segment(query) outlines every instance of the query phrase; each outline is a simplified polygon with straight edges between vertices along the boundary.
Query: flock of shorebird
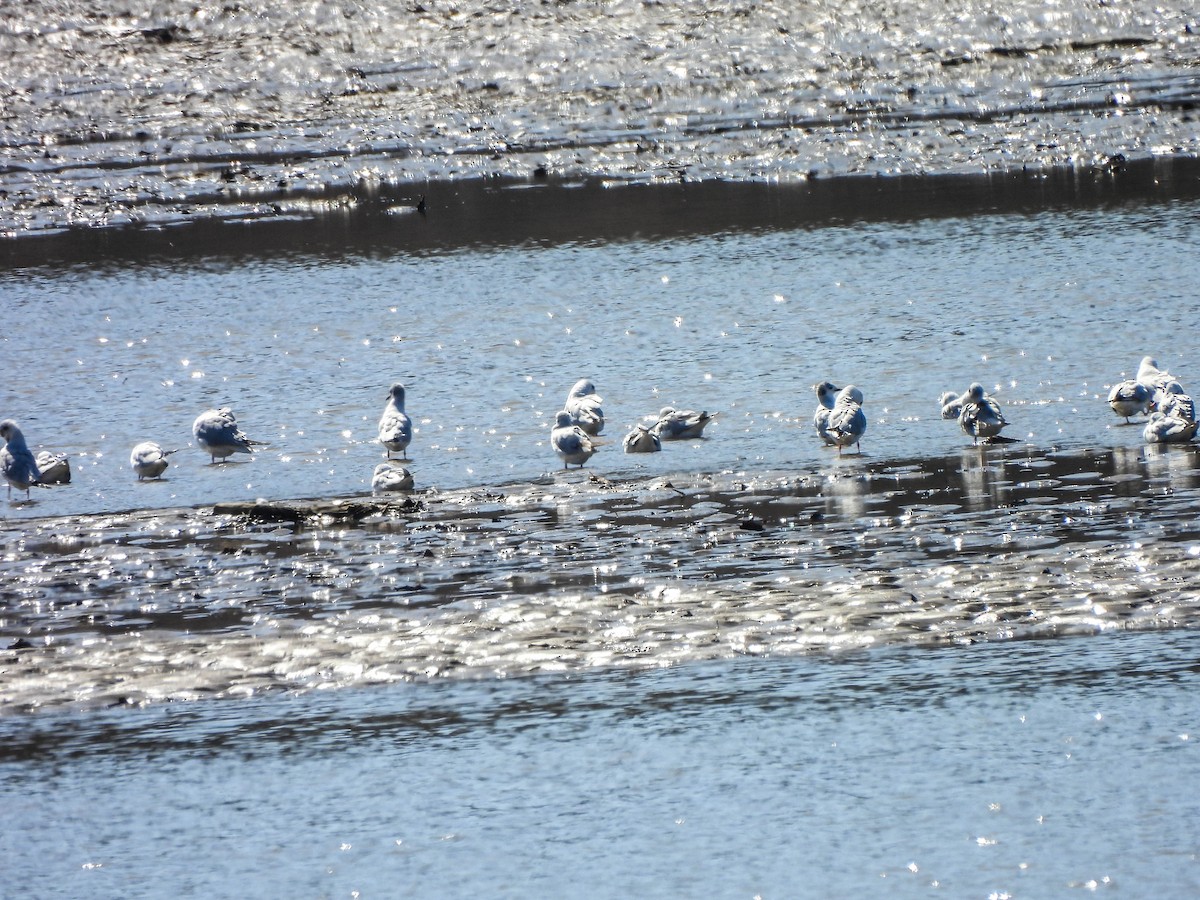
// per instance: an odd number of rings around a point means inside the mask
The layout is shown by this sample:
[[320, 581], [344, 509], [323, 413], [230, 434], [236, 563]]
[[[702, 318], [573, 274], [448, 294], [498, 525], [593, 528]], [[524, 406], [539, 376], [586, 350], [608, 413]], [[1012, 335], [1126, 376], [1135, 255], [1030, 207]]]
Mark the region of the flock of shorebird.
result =
[[[1136, 377], [1114, 384], [1108, 396], [1108, 402], [1113, 411], [1130, 425], [1134, 415], [1149, 415], [1143, 430], [1144, 441], [1151, 444], [1190, 442], [1196, 437], [1198, 425], [1193, 401], [1176, 378], [1161, 368], [1153, 357], [1147, 356], [1141, 360]], [[957, 419], [963, 431], [977, 441], [981, 438], [993, 442], [1008, 440], [999, 435], [1008, 423], [995, 400], [987, 396], [981, 383], [973, 383], [964, 394], [943, 393], [940, 398], [942, 419]]]
[[1129, 421], [1134, 415], [1149, 414], [1143, 433], [1146, 443], [1188, 443], [1196, 437], [1198, 425], [1193, 400], [1174, 376], [1159, 367], [1155, 359], [1148, 356], [1142, 359], [1135, 379], [1122, 381], [1111, 389], [1108, 401], [1115, 413]]
[[[603, 398], [599, 396], [592, 380], [582, 379], [571, 388], [562, 410], [557, 413], [556, 421], [551, 433], [551, 446], [566, 468], [570, 465], [583, 466], [601, 444], [596, 439], [606, 424], [602, 406]], [[701, 437], [706, 426], [716, 418], [716, 414], [663, 407], [653, 425], [638, 424], [623, 438], [623, 447], [626, 453], [661, 452], [663, 441], [692, 439]]]
[[[1147, 443], [1182, 443], [1194, 440], [1198, 428], [1193, 401], [1176, 378], [1159, 367], [1154, 357], [1144, 357], [1135, 378], [1117, 383], [1107, 398], [1114, 412], [1129, 422], [1134, 415], [1148, 415], [1143, 434]], [[551, 431], [550, 444], [566, 470], [570, 465], [583, 466], [596, 451], [605, 422], [602, 401], [592, 380], [582, 379], [572, 387]], [[0, 469], [8, 483], [10, 500], [14, 487], [29, 494], [30, 487], [70, 482], [69, 458], [43, 451], [35, 458], [15, 420], [1, 421]], [[819, 438], [840, 452], [851, 446], [858, 448], [867, 426], [863, 392], [853, 384], [840, 388], [827, 381], [813, 386], [819, 403], [812, 421]], [[414, 425], [405, 410], [405, 386], [399, 382], [392, 385], [378, 427], [378, 441], [386, 448], [388, 462], [380, 463], [373, 472], [372, 489], [375, 493], [410, 490], [415, 484], [410, 470], [391, 461], [394, 452], [406, 460]], [[976, 382], [961, 394], [946, 392], [939, 399], [942, 419], [955, 419], [974, 443], [1011, 441], [1000, 434], [1008, 424], [996, 401]], [[663, 441], [698, 439], [717, 414], [663, 407], [652, 425], [638, 423], [622, 440], [626, 453], [660, 452]], [[247, 438], [229, 407], [201, 412], [192, 425], [197, 445], [209, 454], [214, 464], [238, 453], [250, 453], [267, 443]], [[133, 447], [129, 464], [139, 480], [160, 478], [169, 465], [168, 457], [175, 452], [148, 440]]]

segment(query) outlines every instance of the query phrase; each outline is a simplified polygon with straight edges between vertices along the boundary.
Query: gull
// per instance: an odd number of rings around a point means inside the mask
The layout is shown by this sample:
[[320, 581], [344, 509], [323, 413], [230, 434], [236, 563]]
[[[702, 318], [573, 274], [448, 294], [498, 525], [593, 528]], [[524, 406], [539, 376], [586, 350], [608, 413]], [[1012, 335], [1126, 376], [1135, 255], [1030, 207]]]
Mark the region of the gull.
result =
[[1108, 396], [1108, 402], [1113, 411], [1119, 416], [1123, 416], [1128, 424], [1131, 416], [1149, 412], [1154, 395], [1153, 389], [1136, 380], [1124, 380], [1113, 386]]
[[1193, 421], [1188, 421], [1176, 415], [1169, 415], [1156, 410], [1151, 413], [1143, 432], [1144, 439], [1148, 443], [1185, 443], [1190, 441], [1195, 437], [1197, 430], [1197, 423]]
[[1153, 392], [1165, 386], [1169, 381], [1173, 380], [1173, 376], [1164, 370], [1160, 369], [1155, 358], [1147, 356], [1141, 360], [1136, 377], [1136, 381], [1144, 385]]
[[22, 431], [14, 420], [7, 419], [0, 423], [0, 435], [6, 442], [4, 447], [0, 449], [0, 470], [9, 484], [8, 493], [10, 501], [13, 487], [25, 491], [28, 500], [30, 487], [35, 485], [44, 487], [40, 470], [34, 457], [28, 447]]
[[372, 491], [376, 494], [411, 490], [414, 485], [414, 477], [409, 469], [389, 463], [381, 463], [374, 468], [372, 480]]
[[70, 483], [71, 477], [69, 458], [64, 454], [55, 454], [47, 450], [39, 451], [36, 459], [41, 475], [41, 481], [42, 485], [57, 484], [65, 484]]
[[252, 447], [265, 445], [266, 443], [250, 439], [240, 431], [235, 417], [230, 408], [224, 408], [208, 410], [198, 416], [193, 425], [193, 433], [200, 447], [209, 453], [214, 464], [219, 458], [223, 460], [235, 453], [252, 453]]
[[939, 397], [940, 416], [943, 420], [959, 420], [963, 406], [972, 400], [972, 389], [976, 386], [973, 385], [961, 394], [957, 394], [952, 391], [943, 392]]
[[387, 449], [387, 455], [390, 460], [392, 452], [401, 452], [402, 458], [407, 459], [407, 449], [412, 439], [412, 421], [405, 411], [405, 386], [398, 382], [392, 385], [389, 392], [389, 399], [380, 418], [378, 429], [378, 439]]
[[132, 450], [130, 458], [130, 463], [140, 482], [146, 478], [158, 479], [168, 466], [167, 457], [178, 451], [174, 450], [164, 451], [160, 445], [151, 441], [138, 443]]
[[626, 453], [645, 453], [661, 451], [661, 441], [651, 428], [638, 423], [623, 439], [623, 445]]
[[813, 424], [819, 436], [829, 445], [833, 446], [834, 442], [828, 432], [828, 421], [830, 413], [834, 407], [836, 398], [841, 389], [830, 382], [826, 381], [813, 386], [819, 402], [813, 418]]
[[563, 410], [557, 414], [556, 423], [551, 432], [551, 444], [558, 457], [563, 460], [565, 470], [571, 463], [582, 467], [595, 452], [596, 446], [589, 435], [580, 427], [574, 423], [570, 412]]
[[700, 438], [704, 429], [718, 414], [710, 414], [706, 411], [680, 410], [668, 406], [661, 409], [658, 420], [652, 429], [661, 440], [678, 440]]
[[594, 383], [587, 379], [581, 379], [576, 383], [568, 394], [564, 409], [572, 416], [572, 421], [588, 434], [594, 436], [601, 433], [605, 424], [604, 415], [601, 405], [603, 398], [597, 394]]
[[939, 397], [940, 417], [945, 420], [957, 420], [961, 412], [962, 406], [969, 398], [969, 390], [960, 395], [950, 391], [942, 393]]
[[992, 398], [985, 396], [983, 385], [974, 382], [969, 388], [958, 419], [963, 432], [973, 437], [973, 443], [977, 443], [979, 438], [991, 439], [998, 436], [1004, 427], [1009, 424], [1002, 414], [998, 405]]
[[839, 453], [847, 446], [856, 445], [861, 453], [860, 441], [867, 427], [866, 417], [861, 408], [864, 398], [860, 389], [853, 385], [848, 385], [840, 391], [829, 416], [827, 430], [831, 443], [838, 448]]
[[1194, 402], [1190, 396], [1185, 393], [1181, 384], [1173, 379], [1168, 382], [1153, 395], [1153, 407], [1168, 416], [1175, 416], [1189, 422], [1196, 422]]

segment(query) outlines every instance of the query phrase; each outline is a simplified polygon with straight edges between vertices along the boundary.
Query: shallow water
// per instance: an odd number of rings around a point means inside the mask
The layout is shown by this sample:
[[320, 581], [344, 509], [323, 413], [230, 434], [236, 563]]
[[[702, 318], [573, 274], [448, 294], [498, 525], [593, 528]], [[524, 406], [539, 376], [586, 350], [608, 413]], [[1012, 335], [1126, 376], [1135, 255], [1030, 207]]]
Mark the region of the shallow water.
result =
[[[25, 328], [5, 335], [6, 391], [32, 445], [71, 453], [73, 481], [4, 506], [5, 640], [31, 643], [4, 670], [6, 708], [146, 702], [419, 678], [687, 662], [740, 653], [791, 653], [875, 643], [969, 641], [1054, 632], [1193, 625], [1195, 450], [1150, 448], [1103, 400], [1147, 351], [1189, 384], [1190, 346], [1178, 339], [1197, 314], [1192, 245], [1198, 205], [1187, 194], [1176, 200], [958, 217], [931, 217], [601, 242], [572, 241], [399, 252], [378, 247], [371, 224], [315, 253], [195, 257], [162, 253], [105, 267], [36, 265], [2, 275], [4, 289]], [[373, 432], [390, 381], [408, 383], [418, 510], [252, 525], [205, 511], [228, 501], [364, 497], [381, 451]], [[552, 418], [576, 378], [593, 377], [605, 397], [609, 442], [582, 470], [563, 471], [546, 443]], [[812, 432], [813, 383], [826, 377], [863, 388], [869, 424], [861, 455], [827, 450]], [[1015, 443], [980, 449], [937, 413], [937, 393], [979, 379], [1001, 400]], [[637, 421], [667, 403], [720, 412], [704, 440], [669, 443], [661, 454], [623, 455], [618, 440]], [[253, 458], [215, 466], [190, 441], [190, 422], [205, 406], [232, 405], [249, 434], [271, 444]], [[162, 482], [136, 482], [127, 449], [147, 437], [180, 449]], [[1147, 294], [1155, 296], [1157, 315], [1141, 314]]]
[[0, 720], [0, 799], [6, 811], [0, 837], [8, 881], [29, 895], [114, 897], [353, 896], [821, 897], [840, 896], [1191, 896], [1200, 886], [1193, 822], [1198, 819], [1197, 678], [1198, 631], [1163, 633], [1000, 643], [971, 649], [907, 650], [699, 664], [662, 671], [425, 684], [309, 695], [302, 699], [210, 702]]
[[1200, 495], [1200, 459], [1194, 449], [1032, 452], [1028, 449], [968, 448], [954, 457], [848, 466], [804, 475], [677, 476], [616, 483], [603, 479], [424, 495], [416, 503], [270, 504], [223, 511], [153, 511], [78, 520], [44, 519], [6, 533], [4, 632], [20, 641], [0, 663], [0, 713], [60, 707], [97, 708], [402, 682], [672, 666], [745, 656], [781, 656], [903, 644], [954, 645], [1056, 635], [1196, 628], [1200, 617], [1194, 585], [1200, 574], [1200, 533], [1192, 512]]
[[[417, 431], [410, 454], [418, 488], [446, 489], [535, 480], [560, 468], [547, 443], [552, 420], [576, 378], [591, 377], [605, 398], [607, 443], [587, 468], [610, 477], [790, 468], [803, 473], [836, 462], [811, 434], [812, 384], [827, 378], [863, 388], [869, 424], [862, 451], [871, 460], [939, 456], [963, 446], [963, 434], [937, 417], [937, 394], [979, 380], [1000, 400], [1013, 424], [1007, 433], [1036, 448], [1139, 447], [1141, 428], [1125, 427], [1103, 403], [1110, 385], [1133, 373], [1142, 354], [1153, 353], [1188, 385], [1195, 362], [1178, 336], [1197, 316], [1193, 239], [1200, 205], [1187, 199], [1147, 205], [702, 235], [689, 239], [509, 246], [407, 254], [347, 245], [340, 257], [294, 253], [266, 258], [152, 259], [113, 268], [41, 267], [0, 273], [0, 286], [19, 329], [3, 335], [5, 414], [19, 419], [31, 446], [72, 454], [73, 483], [4, 507], [8, 519], [204, 504], [221, 500], [346, 495], [365, 491], [380, 453], [374, 430], [392, 380], [405, 381]], [[624, 455], [619, 440], [634, 424], [668, 404], [720, 413], [705, 441], [676, 443], [659, 455]], [[215, 467], [192, 443], [191, 422], [203, 409], [230, 405], [248, 434], [271, 444], [255, 456]], [[137, 484], [127, 464], [130, 447], [147, 438], [180, 450], [162, 482]]]

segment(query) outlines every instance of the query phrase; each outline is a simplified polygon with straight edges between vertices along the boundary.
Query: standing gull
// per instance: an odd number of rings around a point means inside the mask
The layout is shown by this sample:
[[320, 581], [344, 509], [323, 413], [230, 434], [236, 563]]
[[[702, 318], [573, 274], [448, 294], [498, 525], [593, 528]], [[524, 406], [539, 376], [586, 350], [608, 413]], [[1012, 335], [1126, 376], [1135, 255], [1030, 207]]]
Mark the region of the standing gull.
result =
[[158, 479], [168, 466], [167, 457], [176, 451], [164, 451], [160, 445], [151, 441], [147, 441], [138, 444], [131, 450], [130, 463], [140, 482], [147, 478]]
[[402, 453], [402, 458], [407, 459], [407, 450], [412, 438], [412, 421], [405, 411], [405, 386], [398, 382], [392, 385], [389, 392], [389, 399], [380, 418], [378, 429], [378, 438], [388, 451], [387, 455], [390, 460], [392, 452]]
[[41, 473], [34, 457], [28, 447], [22, 431], [14, 420], [7, 419], [0, 423], [0, 435], [6, 442], [4, 447], [0, 449], [0, 470], [9, 484], [8, 493], [10, 501], [13, 487], [25, 491], [28, 500], [30, 486], [43, 486]]
[[581, 379], [571, 389], [564, 405], [564, 410], [570, 413], [573, 422], [590, 435], [595, 436], [601, 433], [605, 423], [604, 414], [601, 406], [603, 399], [596, 391], [594, 383], [587, 379]]
[[973, 437], [973, 444], [978, 442], [978, 438], [991, 439], [997, 437], [1008, 423], [997, 404], [992, 398], [985, 396], [984, 387], [979, 383], [973, 383], [969, 388], [967, 397], [963, 404], [958, 420], [962, 431]]
[[582, 466], [594, 454], [596, 447], [589, 435], [573, 422], [571, 413], [564, 410], [557, 414], [556, 423], [551, 432], [551, 444], [556, 454], [564, 461], [564, 470], [571, 464]]
[[193, 433], [200, 447], [210, 453], [212, 462], [216, 463], [218, 458], [223, 460], [235, 453], [252, 453], [252, 447], [265, 445], [266, 443], [250, 439], [240, 431], [235, 417], [230, 408], [225, 408], [207, 410], [197, 417], [193, 425]]
[[828, 420], [827, 431], [832, 444], [838, 448], [839, 453], [847, 446], [856, 445], [861, 453], [860, 441], [867, 427], [867, 421], [862, 408], [864, 398], [860, 389], [853, 385], [847, 385], [838, 395]]
[[1108, 396], [1108, 402], [1114, 413], [1125, 418], [1128, 425], [1131, 416], [1148, 412], [1153, 399], [1154, 393], [1150, 387], [1136, 380], [1125, 380], [1114, 385]]

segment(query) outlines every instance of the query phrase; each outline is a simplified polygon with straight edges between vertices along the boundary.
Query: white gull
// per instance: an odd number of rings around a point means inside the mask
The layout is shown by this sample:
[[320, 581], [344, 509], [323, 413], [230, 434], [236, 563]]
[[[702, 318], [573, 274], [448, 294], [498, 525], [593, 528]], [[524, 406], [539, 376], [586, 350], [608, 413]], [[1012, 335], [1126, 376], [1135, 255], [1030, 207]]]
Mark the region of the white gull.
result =
[[661, 440], [681, 440], [701, 437], [706, 426], [717, 417], [716, 413], [710, 414], [706, 411], [680, 410], [668, 406], [661, 409], [658, 420], [652, 429]]
[[556, 423], [551, 432], [551, 444], [555, 452], [563, 461], [565, 470], [570, 465], [583, 466], [596, 450], [596, 446], [589, 435], [580, 427], [574, 423], [570, 413], [564, 410], [557, 413]]
[[572, 421], [588, 434], [594, 436], [602, 432], [605, 422], [602, 406], [603, 399], [596, 391], [594, 383], [587, 379], [581, 379], [571, 388], [563, 408], [572, 416]]
[[200, 447], [210, 454], [213, 464], [219, 459], [223, 460], [235, 453], [252, 453], [253, 446], [262, 446], [266, 443], [248, 438], [239, 428], [235, 417], [230, 408], [224, 407], [219, 409], [211, 409], [199, 414], [193, 425], [193, 433]]
[[381, 415], [378, 427], [378, 440], [387, 448], [389, 460], [393, 452], [401, 453], [403, 458], [407, 459], [407, 450], [412, 438], [412, 420], [405, 411], [405, 386], [398, 382], [392, 385], [389, 391], [389, 398]]
[[853, 385], [847, 385], [838, 395], [828, 420], [827, 431], [833, 445], [837, 447], [840, 454], [844, 447], [856, 445], [861, 453], [861, 439], [867, 427], [867, 422], [862, 406], [864, 399], [862, 391]]
[[0, 436], [7, 442], [0, 450], [0, 470], [9, 484], [8, 495], [11, 500], [12, 487], [25, 491], [28, 500], [30, 487], [35, 485], [44, 487], [40, 470], [34, 457], [27, 445], [24, 435], [16, 422], [10, 418], [0, 422]]
[[158, 479], [168, 466], [167, 457], [177, 450], [164, 451], [160, 445], [152, 441], [146, 441], [138, 444], [132, 449], [130, 457], [130, 465], [140, 481], [147, 478]]
[[372, 491], [376, 494], [411, 490], [414, 485], [414, 477], [409, 469], [389, 463], [381, 463], [374, 468], [372, 480]]

